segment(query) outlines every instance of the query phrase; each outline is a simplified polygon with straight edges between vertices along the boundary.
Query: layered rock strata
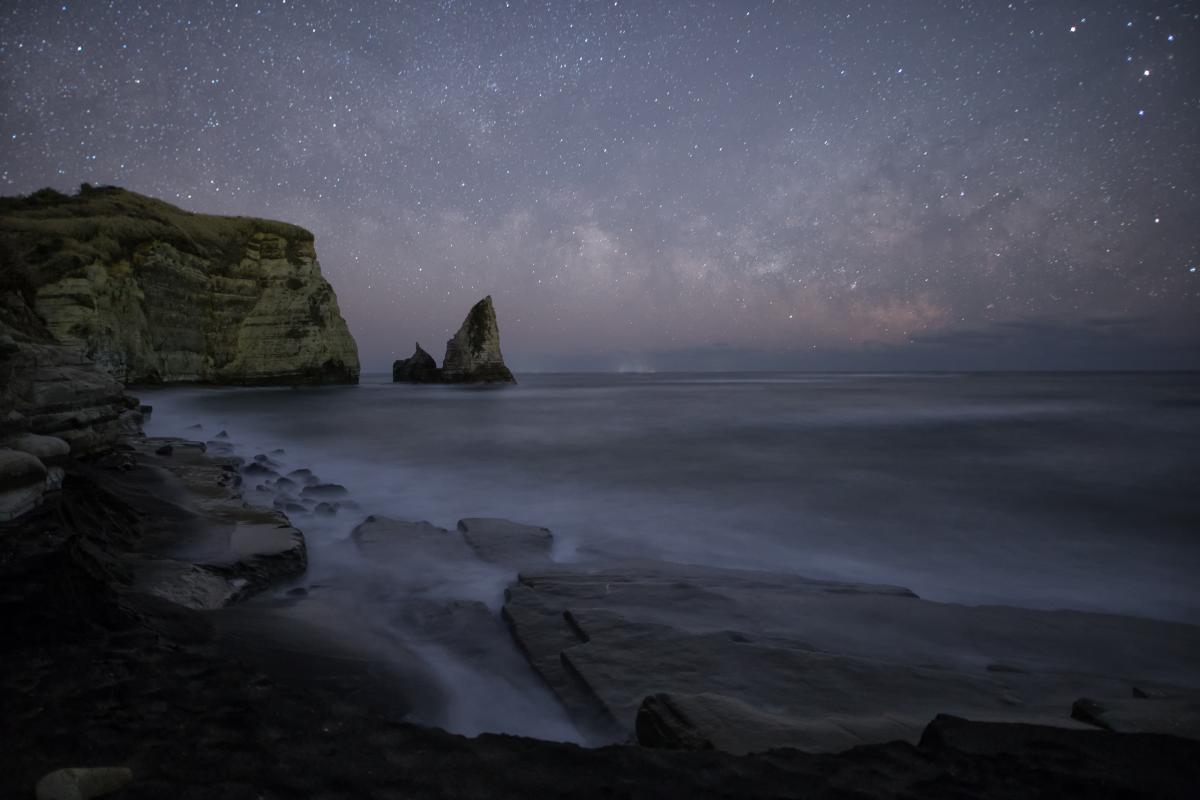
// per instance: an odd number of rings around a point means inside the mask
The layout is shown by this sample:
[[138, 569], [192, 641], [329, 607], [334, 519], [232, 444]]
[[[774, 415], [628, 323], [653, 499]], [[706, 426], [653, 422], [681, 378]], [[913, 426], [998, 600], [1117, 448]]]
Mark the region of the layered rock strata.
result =
[[13, 272], [5, 272], [0, 283], [0, 520], [12, 519], [39, 505], [46, 493], [61, 487], [65, 465], [70, 459], [102, 453], [111, 448], [119, 437], [140, 431], [142, 416], [137, 400], [125, 394], [120, 383], [73, 348], [56, 343], [19, 288], [12, 283]]
[[[619, 741], [633, 734], [646, 744], [755, 752], [788, 745], [811, 751], [831, 751], [866, 743], [919, 739], [928, 720], [940, 712], [977, 719], [1081, 727], [1088, 725], [1189, 736], [1199, 729], [1195, 701], [1200, 684], [1200, 626], [1093, 613], [965, 606], [925, 601], [901, 588], [813, 581], [797, 576], [646, 562], [526, 567], [507, 592], [503, 613], [523, 651], [592, 741]], [[1102, 698], [1090, 719], [1075, 707], [1082, 697]], [[1103, 698], [1130, 698], [1134, 687], [1153, 698], [1114, 703]]]
[[31, 296], [33, 307], [57, 342], [71, 346], [123, 383], [201, 382], [244, 385], [267, 384], [356, 383], [360, 369], [356, 345], [340, 314], [333, 289], [321, 274], [311, 232], [290, 224], [260, 219], [193, 214], [154, 199], [113, 187], [85, 188], [75, 197], [45, 189], [25, 198], [0, 198], [0, 252]]

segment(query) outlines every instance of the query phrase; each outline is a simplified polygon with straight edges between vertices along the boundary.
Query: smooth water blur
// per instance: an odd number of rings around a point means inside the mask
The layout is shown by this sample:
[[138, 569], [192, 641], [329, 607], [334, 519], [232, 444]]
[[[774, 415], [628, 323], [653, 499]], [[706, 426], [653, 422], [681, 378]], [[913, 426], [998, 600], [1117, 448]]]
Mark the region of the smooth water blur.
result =
[[[1200, 494], [1195, 488], [1200, 449], [1200, 376], [1189, 374], [616, 374], [521, 376], [521, 385], [496, 389], [400, 385], [369, 375], [360, 386], [305, 389], [143, 389], [142, 399], [156, 407], [147, 432], [203, 439], [224, 428], [246, 455], [284, 447], [289, 468], [304, 466], [349, 488], [362, 510], [328, 519], [295, 520], [313, 544], [311, 574], [318, 577], [351, 568], [330, 546], [370, 512], [453, 527], [459, 517], [499, 516], [552, 528], [560, 561], [600, 553], [905, 585], [926, 598], [944, 601], [1101, 610], [1200, 623]], [[506, 575], [474, 583], [469, 593], [496, 608]]]

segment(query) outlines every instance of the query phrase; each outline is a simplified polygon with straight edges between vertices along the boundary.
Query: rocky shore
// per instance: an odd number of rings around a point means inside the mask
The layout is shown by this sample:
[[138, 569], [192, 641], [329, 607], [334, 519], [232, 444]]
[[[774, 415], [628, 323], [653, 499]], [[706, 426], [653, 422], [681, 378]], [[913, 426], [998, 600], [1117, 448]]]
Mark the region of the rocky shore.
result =
[[[0, 795], [25, 798], [44, 774], [63, 767], [127, 767], [133, 779], [114, 798], [457, 797], [537, 796], [544, 797], [1022, 797], [1048, 793], [1064, 797], [1188, 797], [1200, 777], [1200, 743], [1184, 736], [971, 721], [944, 715], [926, 721], [916, 741], [894, 741], [823, 754], [788, 748], [737, 756], [685, 735], [664, 716], [656, 727], [638, 721], [637, 734], [646, 744], [701, 747], [692, 753], [628, 744], [590, 748], [494, 734], [468, 738], [408, 723], [379, 696], [345, 691], [360, 680], [348, 672], [340, 685], [294, 679], [260, 667], [225, 636], [216, 610], [303, 569], [303, 548], [284, 518], [236, 506], [238, 464], [205, 454], [197, 444], [130, 438], [95, 460], [67, 465], [63, 485], [36, 509], [0, 527], [0, 613], [6, 621], [0, 676], [5, 705]], [[488, 520], [465, 520], [456, 535], [426, 528], [420, 534], [464, 557], [507, 562], [545, 559], [547, 532]], [[265, 550], [239, 547], [242, 532], [266, 525], [281, 532]], [[406, 536], [414, 531], [393, 527], [356, 535], [360, 544]], [[544, 580], [524, 576], [520, 585], [548, 589]], [[921, 602], [893, 591], [882, 596], [900, 602]], [[672, 719], [686, 718], [670, 700]], [[655, 697], [642, 710], [654, 714]]]

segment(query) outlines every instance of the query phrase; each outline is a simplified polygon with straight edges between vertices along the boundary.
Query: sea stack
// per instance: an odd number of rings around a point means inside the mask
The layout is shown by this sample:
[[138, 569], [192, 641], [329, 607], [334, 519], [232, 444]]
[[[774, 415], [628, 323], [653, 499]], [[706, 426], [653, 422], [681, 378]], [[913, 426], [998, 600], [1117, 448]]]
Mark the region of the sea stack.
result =
[[441, 372], [442, 381], [448, 383], [516, 383], [515, 379], [503, 361], [499, 343], [499, 331], [490, 294], [477, 303], [470, 311], [454, 337], [447, 342], [447, 349]]
[[414, 354], [410, 358], [394, 361], [392, 370], [393, 382], [428, 383], [437, 383], [441, 381], [441, 373], [433, 357], [422, 348], [417, 341]]

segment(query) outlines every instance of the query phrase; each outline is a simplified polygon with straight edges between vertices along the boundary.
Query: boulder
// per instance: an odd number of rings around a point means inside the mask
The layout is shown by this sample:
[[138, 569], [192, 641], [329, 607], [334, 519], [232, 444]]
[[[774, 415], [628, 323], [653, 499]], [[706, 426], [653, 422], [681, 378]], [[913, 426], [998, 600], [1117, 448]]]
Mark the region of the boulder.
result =
[[448, 341], [441, 373], [443, 382], [450, 383], [516, 383], [515, 378], [504, 363], [500, 348], [498, 326], [490, 294], [477, 303], [470, 311], [455, 336]]
[[126, 767], [94, 767], [92, 768], [67, 768], [56, 770], [44, 776], [38, 783], [35, 790], [37, 800], [88, 800], [114, 792], [131, 784], [133, 779], [132, 771]]
[[413, 355], [407, 359], [398, 360], [393, 363], [392, 374], [392, 382], [427, 383], [437, 383], [441, 381], [441, 373], [433, 357], [421, 348], [418, 341]]
[[70, 445], [64, 440], [58, 437], [25, 433], [13, 436], [4, 441], [1, 446], [25, 452], [36, 457], [44, 464], [62, 463], [70, 454]]
[[447, 566], [458, 563], [475, 561], [475, 556], [460, 534], [443, 529], [426, 522], [407, 522], [374, 515], [368, 517], [352, 531], [351, 538], [363, 553], [382, 563], [409, 563], [415, 561], [424, 561]]
[[38, 458], [26, 452], [7, 448], [0, 448], [0, 522], [13, 519], [25, 513], [38, 505], [47, 488], [47, 468]]

